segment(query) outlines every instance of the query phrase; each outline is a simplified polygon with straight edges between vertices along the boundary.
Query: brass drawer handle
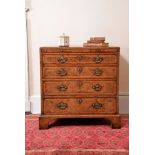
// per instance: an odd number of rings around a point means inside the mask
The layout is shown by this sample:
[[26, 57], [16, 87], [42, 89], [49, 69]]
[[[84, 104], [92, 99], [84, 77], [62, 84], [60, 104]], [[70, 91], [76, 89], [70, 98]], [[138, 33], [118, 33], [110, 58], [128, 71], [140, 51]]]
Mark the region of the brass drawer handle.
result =
[[66, 70], [63, 68], [61, 68], [61, 69], [57, 71], [57, 75], [64, 76], [66, 76], [68, 74]]
[[98, 68], [97, 67], [94, 71], [93, 69], [93, 75], [97, 76], [101, 76], [103, 74], [103, 70]]
[[62, 110], [66, 109], [67, 107], [68, 109], [68, 104], [63, 102], [61, 102], [57, 104], [57, 108], [61, 109]]
[[100, 84], [94, 84], [96, 85], [92, 85], [92, 88], [96, 91], [101, 91], [102, 87]]
[[100, 64], [103, 60], [103, 57], [100, 57], [98, 54], [97, 56], [93, 58], [93, 61], [98, 64], [99, 62]]
[[57, 89], [60, 91], [65, 91], [69, 88], [65, 85], [59, 85], [61, 86], [57, 86]]
[[67, 58], [62, 55], [62, 56], [57, 59], [59, 63], [63, 64], [67, 62], [69, 60]]
[[100, 102], [96, 102], [92, 104], [92, 107], [95, 109], [99, 109], [103, 108], [103, 104], [99, 103]]

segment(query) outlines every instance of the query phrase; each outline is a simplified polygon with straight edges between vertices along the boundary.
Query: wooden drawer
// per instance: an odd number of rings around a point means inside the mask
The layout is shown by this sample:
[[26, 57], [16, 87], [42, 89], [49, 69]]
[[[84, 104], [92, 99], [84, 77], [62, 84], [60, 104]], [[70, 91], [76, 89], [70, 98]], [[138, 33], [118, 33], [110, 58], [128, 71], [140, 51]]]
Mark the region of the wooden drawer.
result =
[[116, 64], [118, 62], [117, 57], [118, 59], [117, 55], [113, 54], [105, 53], [95, 53], [97, 54], [93, 53], [90, 54], [86, 53], [71, 53], [67, 55], [68, 54], [59, 53], [55, 54], [48, 53], [44, 54], [43, 55], [43, 64], [48, 64], [50, 65], [55, 64], [59, 65], [58, 64], [62, 65], [65, 64], [83, 64], [81, 63], [88, 64]]
[[43, 70], [43, 77], [44, 79], [63, 78], [116, 78], [117, 72], [117, 67], [87, 67], [80, 66], [76, 67], [44, 67]]
[[94, 80], [70, 80], [64, 79], [66, 80], [54, 80], [50, 82], [44, 82], [43, 85], [43, 89], [44, 95], [60, 95], [58, 96], [65, 95], [76, 95], [80, 94], [91, 95], [95, 94], [102, 95], [116, 95], [117, 90], [116, 89], [116, 81], [112, 81]]
[[54, 99], [44, 99], [44, 114], [59, 114], [63, 115], [63, 114], [67, 115], [72, 114], [108, 114], [112, 114], [116, 113], [117, 110], [116, 105], [116, 98], [66, 98], [58, 99], [52, 98]]

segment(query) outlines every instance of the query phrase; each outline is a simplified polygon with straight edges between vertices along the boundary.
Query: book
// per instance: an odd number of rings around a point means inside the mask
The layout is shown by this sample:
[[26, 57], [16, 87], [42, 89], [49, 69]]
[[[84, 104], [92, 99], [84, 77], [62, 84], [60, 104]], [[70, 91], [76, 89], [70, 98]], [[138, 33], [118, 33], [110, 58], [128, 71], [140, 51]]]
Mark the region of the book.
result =
[[91, 37], [90, 39], [91, 41], [96, 40], [100, 41], [98, 40], [102, 41], [105, 41], [105, 37]]
[[102, 40], [88, 40], [87, 43], [104, 43], [104, 41]]
[[83, 43], [83, 46], [86, 47], [97, 47], [95, 46], [100, 47], [108, 47], [109, 45], [109, 43]]

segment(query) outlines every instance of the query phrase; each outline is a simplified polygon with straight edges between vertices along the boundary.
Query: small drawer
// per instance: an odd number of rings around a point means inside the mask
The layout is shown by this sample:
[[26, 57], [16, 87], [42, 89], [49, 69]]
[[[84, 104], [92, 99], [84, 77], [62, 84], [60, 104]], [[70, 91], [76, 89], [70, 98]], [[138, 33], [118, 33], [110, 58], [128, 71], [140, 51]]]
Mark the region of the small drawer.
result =
[[98, 64], [96, 65], [103, 64], [116, 64], [118, 62], [118, 58], [117, 55], [113, 54], [103, 53], [95, 53], [97, 54], [92, 53], [88, 54], [89, 53], [72, 53], [72, 52], [67, 55], [66, 53], [49, 54], [48, 53], [44, 54], [43, 55], [43, 64], [49, 64], [47, 65], [54, 64], [60, 65], [67, 64]]
[[78, 66], [76, 67], [43, 67], [43, 77], [44, 79], [63, 78], [116, 78], [117, 72], [117, 67], [90, 67]]
[[51, 99], [44, 99], [43, 106], [44, 104], [44, 114], [59, 114], [63, 115], [63, 114], [67, 115], [76, 114], [112, 114], [116, 113], [117, 109], [116, 102], [116, 98], [65, 98], [59, 99], [53, 98]]
[[116, 95], [117, 90], [116, 87], [116, 81], [112, 81], [94, 80], [70, 80], [64, 79], [66, 80], [54, 80], [50, 82], [44, 82], [43, 85], [43, 89], [44, 95], [75, 95], [82, 94], [91, 95], [95, 94], [100, 95]]

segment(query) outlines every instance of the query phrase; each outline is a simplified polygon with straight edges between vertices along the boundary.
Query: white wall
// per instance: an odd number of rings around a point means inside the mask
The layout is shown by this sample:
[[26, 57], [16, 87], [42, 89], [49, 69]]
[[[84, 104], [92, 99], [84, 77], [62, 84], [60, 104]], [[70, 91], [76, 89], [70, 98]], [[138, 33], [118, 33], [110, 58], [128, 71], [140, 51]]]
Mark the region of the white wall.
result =
[[70, 36], [70, 45], [80, 45], [91, 37], [94, 36], [105, 36], [107, 41], [113, 46], [118, 46], [121, 48], [120, 71], [120, 93], [128, 94], [128, 55], [129, 51], [128, 47], [128, 0], [26, 0], [26, 2], [30, 7], [31, 11], [30, 11], [28, 16], [29, 40], [30, 64], [30, 97], [36, 97], [40, 96], [40, 92], [39, 59], [39, 47], [44, 46], [57, 46], [59, 41], [59, 36], [64, 32]]

